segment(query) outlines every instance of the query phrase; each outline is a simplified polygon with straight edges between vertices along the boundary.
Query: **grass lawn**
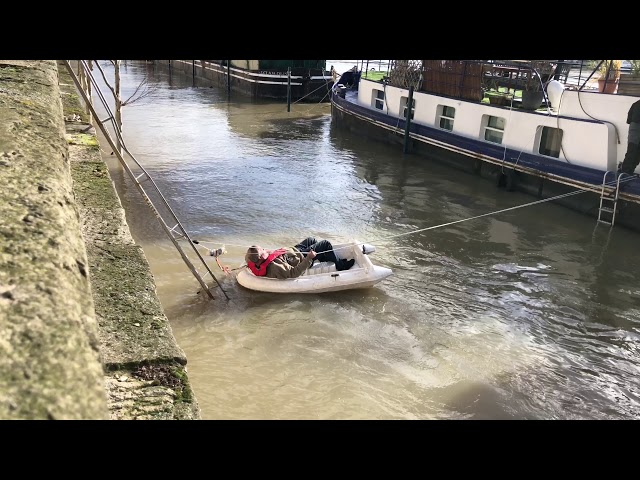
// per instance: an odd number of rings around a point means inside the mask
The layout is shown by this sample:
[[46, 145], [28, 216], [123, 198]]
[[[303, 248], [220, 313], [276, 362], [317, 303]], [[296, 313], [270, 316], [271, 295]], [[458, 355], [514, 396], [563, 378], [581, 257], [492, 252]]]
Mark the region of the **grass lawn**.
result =
[[367, 71], [362, 73], [362, 78], [363, 78], [374, 81], [382, 81], [385, 76], [387, 76], [387, 75], [386, 71]]

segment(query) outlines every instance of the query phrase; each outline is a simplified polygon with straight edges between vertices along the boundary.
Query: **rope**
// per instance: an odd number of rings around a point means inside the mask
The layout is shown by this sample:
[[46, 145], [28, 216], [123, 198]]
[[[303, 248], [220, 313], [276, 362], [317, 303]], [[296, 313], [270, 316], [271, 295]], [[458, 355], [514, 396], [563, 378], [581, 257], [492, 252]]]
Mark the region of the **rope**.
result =
[[[513, 111], [513, 103], [515, 96], [515, 92], [514, 90], [514, 94], [511, 94], [508, 89], [506, 94], [511, 96], [511, 101], [509, 111], [509, 115], [507, 120], [507, 124], [509, 124], [511, 120], [511, 116]], [[501, 171], [504, 175], [504, 166], [506, 162], [506, 160], [507, 144], [505, 142], [503, 152], [503, 156], [501, 168]]]
[[294, 104], [298, 103], [308, 96], [320, 89], [324, 87], [327, 87], [327, 94], [324, 95], [322, 100], [317, 103], [321, 103], [327, 96], [330, 92], [329, 83], [329, 79], [324, 77], [324, 73], [322, 77], [326, 79], [325, 80], [325, 84], [320, 86], [312, 91], [310, 92], [306, 95], [293, 102], [292, 104]]
[[[526, 149], [531, 143], [532, 145], [534, 141], [536, 136], [539, 129], [543, 127], [543, 125], [538, 125], [531, 140], [525, 145]], [[522, 149], [518, 155], [517, 160], [513, 163], [513, 167], [517, 165], [521, 156], [524, 151], [524, 149]], [[503, 159], [502, 169], [502, 173], [504, 173], [504, 161]], [[506, 151], [506, 146], [505, 148], [505, 153]]]
[[[548, 198], [495, 211], [467, 218], [445, 223], [411, 231], [379, 238], [362, 242], [357, 242], [349, 243], [344, 246], [331, 249], [315, 253], [319, 254], [350, 248], [355, 245], [359, 245], [365, 243], [375, 243], [375, 244], [399, 237], [404, 236], [444, 227], [460, 223], [506, 212], [555, 200], [583, 193], [589, 192], [589, 190], [580, 189], [575, 191]], [[622, 185], [627, 182], [639, 178], [635, 175], [619, 181]], [[617, 181], [613, 181], [602, 184], [608, 186], [612, 186], [616, 185]], [[213, 242], [206, 242], [198, 241], [197, 244], [213, 244]], [[231, 271], [238, 270], [245, 267], [245, 264], [241, 266], [230, 270]], [[246, 245], [232, 244], [228, 244], [231, 245], [248, 248]]]
[[[320, 254], [347, 248], [351, 248], [354, 245], [371, 242], [372, 243], [384, 242], [394, 238], [413, 234], [456, 224], [506, 212], [518, 209], [560, 199], [582, 193], [588, 192], [588, 190], [579, 189], [575, 191], [544, 199], [512, 207], [467, 218], [428, 227], [425, 228], [379, 238], [375, 240], [370, 240], [366, 242], [353, 243], [348, 245], [316, 253]], [[505, 143], [501, 168], [503, 174], [504, 172], [504, 167], [507, 163], [506, 158], [507, 147]], [[508, 121], [510, 120], [513, 109], [513, 102], [516, 95], [509, 92], [511, 99]], [[594, 120], [598, 120], [588, 114], [582, 106], [579, 93], [578, 91], [578, 99], [583, 112]], [[521, 149], [517, 158], [513, 165], [517, 165], [524, 149]], [[637, 177], [633, 176], [620, 181], [620, 185]], [[540, 126], [538, 126], [534, 135], [527, 146], [534, 140]], [[607, 186], [612, 186], [616, 184], [616, 181], [603, 184]], [[619, 142], [619, 135], [614, 124], [614, 129]], [[558, 110], [557, 121], [557, 125], [559, 129], [559, 112]], [[400, 118], [397, 118], [396, 130], [399, 125]], [[301, 99], [297, 100], [294, 104], [299, 102], [306, 97], [302, 97]], [[564, 93], [563, 90], [560, 100], [561, 104]], [[565, 162], [571, 163], [565, 156]], [[236, 270], [245, 266], [244, 265], [232, 270]], [[547, 105], [549, 115], [550, 111], [549, 105]], [[229, 244], [236, 246], [243, 246], [236, 244]], [[201, 243], [213, 243], [211, 242], [198, 242]], [[323, 87], [319, 87], [311, 93]], [[384, 87], [386, 91], [386, 83]], [[608, 123], [612, 122], [602, 121]]]
[[[328, 90], [321, 100], [320, 100], [311, 106], [307, 109], [302, 112], [306, 114], [315, 109], [319, 106], [330, 106], [324, 101], [330, 94], [330, 90]], [[254, 113], [256, 112], [238, 113], [233, 113], [234, 116], [250, 115], [251, 116], [263, 115], [278, 114], [282, 113], [282, 110], [273, 110], [271, 111], [262, 112]], [[316, 89], [308, 94], [292, 103], [292, 105], [295, 105], [303, 99], [317, 90], [325, 86], [321, 86]]]
[[[384, 241], [402, 236], [448, 226], [459, 223], [505, 212], [514, 210], [525, 207], [543, 203], [582, 193], [588, 192], [588, 190], [578, 190], [553, 197], [516, 206], [467, 218], [429, 227], [422, 229], [412, 231], [380, 238], [374, 241], [377, 242]], [[619, 182], [622, 184], [634, 179], [638, 177], [633, 176]], [[611, 186], [616, 184], [615, 180], [614, 182], [605, 183], [606, 186]]]

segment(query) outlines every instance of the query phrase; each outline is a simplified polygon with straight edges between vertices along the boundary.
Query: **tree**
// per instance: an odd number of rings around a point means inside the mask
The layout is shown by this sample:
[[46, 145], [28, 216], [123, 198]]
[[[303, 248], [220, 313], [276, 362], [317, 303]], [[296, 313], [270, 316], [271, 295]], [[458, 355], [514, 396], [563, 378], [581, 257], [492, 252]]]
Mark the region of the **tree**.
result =
[[[95, 63], [102, 76], [104, 83], [110, 90], [114, 98], [115, 116], [114, 118], [117, 131], [116, 134], [116, 144], [121, 155], [123, 154], [121, 141], [122, 135], [122, 107], [130, 105], [152, 94], [155, 90], [155, 86], [150, 85], [146, 76], [138, 85], [130, 97], [123, 101], [121, 97], [120, 84], [120, 70], [121, 60], [108, 60], [102, 65], [96, 61]], [[108, 65], [112, 65], [114, 69], [114, 86], [111, 85], [103, 68]], [[90, 66], [93, 61], [89, 61]]]

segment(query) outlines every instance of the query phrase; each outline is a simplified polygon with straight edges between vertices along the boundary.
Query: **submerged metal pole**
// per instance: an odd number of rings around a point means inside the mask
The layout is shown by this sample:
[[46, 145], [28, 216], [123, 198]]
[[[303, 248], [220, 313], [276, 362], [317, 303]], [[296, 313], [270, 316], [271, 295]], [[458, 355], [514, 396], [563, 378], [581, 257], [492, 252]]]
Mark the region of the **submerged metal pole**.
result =
[[291, 108], [291, 67], [288, 67], [288, 76], [287, 97], [287, 112], [290, 112]]
[[409, 94], [407, 102], [406, 113], [406, 120], [405, 129], [404, 142], [403, 153], [408, 153], [408, 144], [410, 139], [409, 136], [411, 117], [413, 102], [413, 95], [414, 87], [410, 85], [409, 90]]

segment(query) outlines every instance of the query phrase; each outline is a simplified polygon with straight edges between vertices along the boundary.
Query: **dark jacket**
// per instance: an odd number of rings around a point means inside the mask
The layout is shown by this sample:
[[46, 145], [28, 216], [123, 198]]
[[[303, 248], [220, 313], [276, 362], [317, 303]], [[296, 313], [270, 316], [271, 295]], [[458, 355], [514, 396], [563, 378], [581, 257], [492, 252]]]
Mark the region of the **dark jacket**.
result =
[[631, 106], [628, 112], [627, 120], [627, 124], [636, 123], [640, 123], [640, 100], [638, 100]]

